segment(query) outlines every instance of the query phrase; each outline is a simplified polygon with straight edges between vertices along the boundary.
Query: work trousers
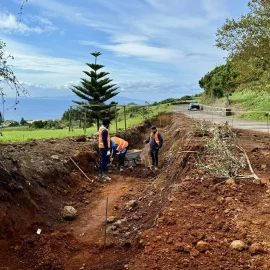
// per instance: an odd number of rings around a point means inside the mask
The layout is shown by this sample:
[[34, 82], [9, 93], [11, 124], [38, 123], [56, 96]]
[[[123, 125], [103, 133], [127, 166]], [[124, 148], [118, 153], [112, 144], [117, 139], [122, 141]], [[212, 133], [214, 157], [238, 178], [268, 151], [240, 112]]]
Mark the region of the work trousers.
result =
[[126, 148], [122, 150], [118, 156], [118, 167], [121, 168], [119, 167], [124, 167], [125, 158], [128, 148], [127, 146]]
[[105, 174], [107, 174], [108, 170], [109, 156], [107, 156], [107, 150], [103, 149], [105, 148], [101, 148], [99, 149], [99, 153], [100, 169], [100, 173]]
[[151, 149], [150, 152], [150, 154], [152, 158], [152, 164], [154, 167], [158, 167], [158, 155], [159, 149]]

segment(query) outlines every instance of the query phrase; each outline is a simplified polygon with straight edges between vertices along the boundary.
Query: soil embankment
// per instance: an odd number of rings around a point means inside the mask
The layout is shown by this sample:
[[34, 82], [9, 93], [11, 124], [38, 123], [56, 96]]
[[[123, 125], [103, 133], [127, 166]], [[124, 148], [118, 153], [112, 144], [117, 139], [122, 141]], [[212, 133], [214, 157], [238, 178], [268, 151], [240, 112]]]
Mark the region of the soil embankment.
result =
[[[164, 146], [160, 152], [161, 168], [157, 173], [149, 170], [148, 148], [144, 147], [142, 152], [143, 164], [125, 169], [123, 174], [111, 169], [112, 182], [102, 183], [95, 178], [96, 174], [95, 162], [97, 158], [92, 141], [88, 142], [78, 142], [74, 139], [35, 141], [24, 144], [1, 145], [0, 172], [0, 269], [80, 269], [203, 269], [270, 269], [269, 256], [270, 239], [268, 233], [270, 228], [269, 215], [270, 196], [268, 190], [270, 166], [270, 141], [268, 135], [245, 131], [238, 131], [237, 135], [241, 144], [245, 148], [257, 175], [262, 179], [262, 184], [253, 183], [252, 180], [238, 180], [232, 185], [227, 185], [196, 168], [196, 151], [202, 151], [205, 145], [205, 137], [198, 132], [199, 124], [182, 115], [166, 115], [159, 118], [157, 123], [164, 138]], [[131, 147], [143, 147], [142, 140], [148, 132], [144, 126], [120, 135], [131, 142]], [[73, 221], [67, 222], [62, 219], [62, 208], [69, 204], [78, 210], [78, 217]], [[246, 245], [241, 252], [230, 249], [230, 243], [235, 240], [242, 240]], [[69, 157], [73, 158], [94, 182], [90, 183], [70, 162]], [[104, 247], [105, 208], [107, 197], [109, 202], [106, 246]], [[255, 245], [262, 247], [253, 252], [251, 247]], [[36, 234], [38, 228], [43, 230], [40, 235]]]

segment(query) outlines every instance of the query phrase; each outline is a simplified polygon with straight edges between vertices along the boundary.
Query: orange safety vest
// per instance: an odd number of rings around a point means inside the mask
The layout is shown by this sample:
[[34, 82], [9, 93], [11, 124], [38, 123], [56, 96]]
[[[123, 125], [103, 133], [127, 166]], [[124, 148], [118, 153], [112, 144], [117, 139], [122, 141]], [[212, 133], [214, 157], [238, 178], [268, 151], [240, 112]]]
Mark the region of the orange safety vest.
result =
[[[99, 148], [104, 148], [104, 144], [102, 138], [102, 134], [104, 130], [107, 130], [105, 127], [103, 128], [99, 131]], [[108, 147], [110, 150], [110, 135], [108, 131], [108, 135], [107, 139], [108, 143]]]
[[116, 137], [114, 137], [110, 138], [114, 141], [114, 143], [118, 145], [117, 150], [119, 152], [121, 152], [123, 149], [128, 147], [128, 142], [120, 138]]
[[[156, 145], [160, 145], [160, 143], [158, 135], [158, 133], [159, 135], [158, 130], [155, 134], [154, 138], [156, 143], [158, 144]], [[151, 143], [153, 133], [152, 131], [150, 134], [150, 141]]]

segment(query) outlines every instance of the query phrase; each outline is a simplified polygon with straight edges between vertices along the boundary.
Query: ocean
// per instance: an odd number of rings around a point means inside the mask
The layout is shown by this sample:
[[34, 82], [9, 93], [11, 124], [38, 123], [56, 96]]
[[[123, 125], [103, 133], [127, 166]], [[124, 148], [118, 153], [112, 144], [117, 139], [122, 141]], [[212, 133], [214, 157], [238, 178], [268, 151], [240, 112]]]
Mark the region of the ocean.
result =
[[[71, 100], [78, 100], [78, 98], [71, 96], [64, 96], [62, 97], [55, 97], [33, 98], [31, 97], [27, 98], [23, 97], [19, 98], [19, 102], [14, 108], [15, 100], [12, 98], [6, 98], [4, 105], [4, 120], [11, 120], [20, 121], [22, 117], [26, 120], [53, 119], [52, 120], [61, 118], [63, 114], [71, 105], [75, 105]], [[120, 104], [137, 103], [135, 104], [143, 105], [145, 101], [138, 100], [122, 97], [114, 97], [112, 101], [118, 102]], [[0, 108], [1, 113], [3, 108]]]

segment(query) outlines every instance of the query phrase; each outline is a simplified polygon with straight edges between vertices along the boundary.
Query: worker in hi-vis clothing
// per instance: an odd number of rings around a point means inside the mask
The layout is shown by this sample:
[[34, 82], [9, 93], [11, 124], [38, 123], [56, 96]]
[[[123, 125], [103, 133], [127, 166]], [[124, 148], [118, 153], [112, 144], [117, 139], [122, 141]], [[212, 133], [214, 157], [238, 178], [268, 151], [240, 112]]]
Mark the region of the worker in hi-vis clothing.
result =
[[156, 126], [152, 126], [150, 135], [148, 139], [143, 142], [148, 143], [149, 143], [150, 147], [150, 154], [152, 158], [152, 167], [150, 168], [154, 168], [156, 171], [158, 168], [158, 157], [159, 149], [162, 147], [163, 143], [163, 139], [161, 135], [158, 131]]
[[108, 129], [110, 125], [110, 121], [109, 119], [105, 119], [104, 121], [103, 119], [103, 125], [100, 127], [99, 132], [99, 152], [100, 170], [101, 176], [104, 181], [110, 181], [111, 179], [108, 175], [108, 166], [110, 154], [110, 136], [109, 131]]
[[118, 167], [120, 171], [123, 171], [124, 166], [125, 156], [127, 152], [128, 148], [128, 142], [118, 137], [115, 136], [111, 138], [111, 144], [112, 156], [113, 158], [116, 154], [118, 157]]

